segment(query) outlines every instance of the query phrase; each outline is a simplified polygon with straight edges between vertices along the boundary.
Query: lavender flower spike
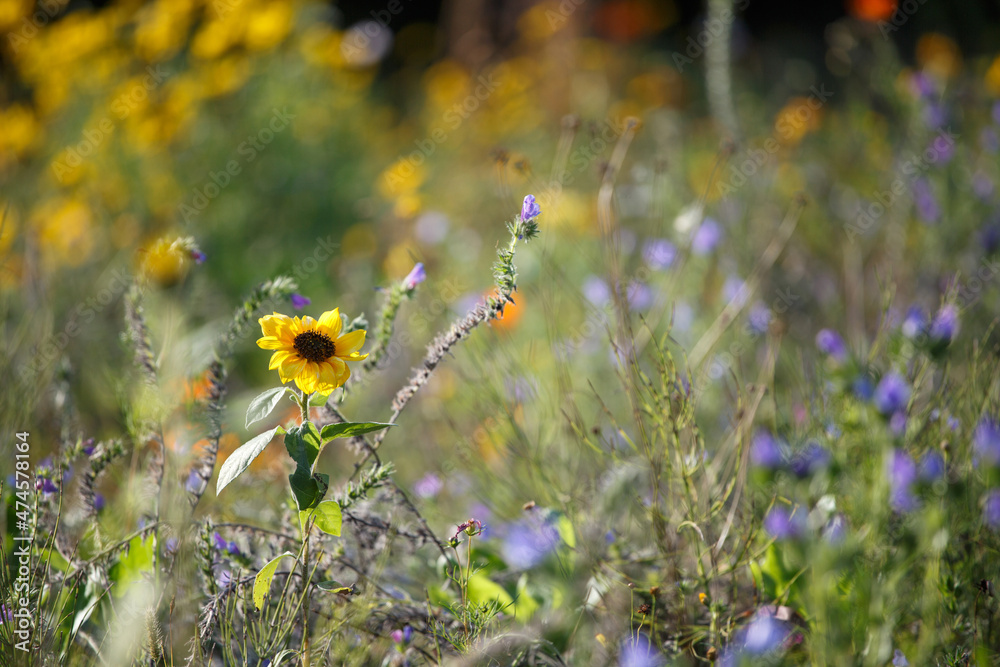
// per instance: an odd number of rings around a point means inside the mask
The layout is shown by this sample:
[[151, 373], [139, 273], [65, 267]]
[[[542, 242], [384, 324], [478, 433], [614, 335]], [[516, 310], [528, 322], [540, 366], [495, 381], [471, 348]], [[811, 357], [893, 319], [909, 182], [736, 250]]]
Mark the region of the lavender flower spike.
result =
[[521, 221], [525, 222], [534, 218], [541, 214], [541, 209], [534, 196], [529, 194], [524, 198], [520, 216]]
[[406, 290], [413, 290], [427, 278], [423, 263], [417, 262], [403, 281], [403, 285]]

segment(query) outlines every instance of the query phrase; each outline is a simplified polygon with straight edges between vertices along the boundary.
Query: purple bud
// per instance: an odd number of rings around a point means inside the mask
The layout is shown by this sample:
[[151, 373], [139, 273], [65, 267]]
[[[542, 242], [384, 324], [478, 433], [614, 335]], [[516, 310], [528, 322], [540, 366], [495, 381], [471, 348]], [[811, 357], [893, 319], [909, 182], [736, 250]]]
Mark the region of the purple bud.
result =
[[426, 274], [423, 263], [417, 262], [403, 281], [403, 285], [406, 290], [412, 290], [426, 279]]
[[694, 233], [691, 243], [691, 251], [696, 255], [706, 255], [712, 252], [721, 240], [722, 236], [722, 227], [717, 221], [711, 218], [706, 218]]
[[880, 381], [873, 394], [873, 401], [877, 409], [884, 415], [888, 416], [905, 409], [910, 397], [910, 387], [904, 378], [894, 371], [889, 371]]
[[630, 636], [623, 644], [618, 663], [618, 667], [661, 667], [664, 663], [663, 657], [653, 645], [645, 634], [637, 633], [634, 637]]
[[670, 267], [676, 259], [677, 251], [676, 247], [669, 241], [665, 239], [655, 239], [646, 242], [643, 249], [643, 259], [653, 270], [662, 270]]
[[413, 628], [408, 625], [403, 628], [403, 639], [404, 643], [409, 643], [412, 641], [413, 633]]
[[300, 294], [296, 293], [292, 293], [290, 296], [291, 303], [294, 309], [300, 310], [311, 304], [311, 299]]
[[958, 313], [957, 307], [953, 304], [944, 304], [936, 315], [929, 328], [929, 336], [934, 344], [946, 346], [951, 343], [958, 331], [959, 326]]
[[924, 221], [928, 223], [933, 223], [937, 222], [941, 215], [941, 210], [931, 188], [929, 183], [923, 178], [918, 178], [913, 183], [913, 193], [914, 201], [919, 217]]
[[104, 509], [106, 503], [105, 499], [103, 495], [99, 493], [95, 493], [93, 503], [95, 510], [99, 512]]
[[774, 618], [771, 612], [763, 609], [758, 611], [754, 618], [746, 628], [744, 643], [744, 652], [753, 655], [762, 655], [780, 648], [789, 634], [789, 629], [787, 624]]
[[439, 476], [433, 473], [429, 473], [414, 484], [414, 493], [419, 497], [425, 499], [433, 498], [440, 492], [443, 487], [443, 483]]
[[924, 332], [927, 325], [927, 317], [922, 308], [913, 305], [907, 312], [907, 314], [901, 326], [901, 330], [904, 336], [910, 339], [915, 338]]
[[536, 202], [534, 196], [529, 194], [524, 198], [521, 211], [520, 218], [522, 222], [526, 222], [540, 215], [541, 211], [540, 207]]
[[168, 556], [174, 555], [177, 551], [179, 545], [177, 537], [169, 537], [166, 541], [164, 546], [165, 552]]
[[817, 333], [815, 341], [818, 349], [823, 353], [836, 361], [841, 362], [847, 358], [847, 348], [841, 336], [837, 332], [830, 329], [823, 329]]
[[982, 418], [976, 428], [973, 435], [973, 450], [976, 458], [995, 468], [1000, 467], [1000, 423], [990, 418]]
[[900, 513], [905, 513], [915, 510], [918, 506], [918, 502], [911, 488], [913, 483], [917, 479], [918, 471], [915, 462], [904, 450], [895, 449], [890, 457], [887, 468], [887, 472], [890, 488], [890, 504], [893, 510]]
[[933, 482], [939, 479], [944, 475], [945, 469], [945, 462], [942, 454], [936, 450], [928, 450], [920, 460], [919, 473], [921, 479], [928, 482]]
[[771, 310], [763, 303], [758, 301], [752, 305], [748, 314], [748, 325], [751, 332], [756, 335], [764, 335], [768, 330], [772, 317]]
[[227, 542], [221, 535], [217, 530], [213, 534], [213, 539], [214, 545], [217, 550], [224, 551], [227, 549]]
[[799, 511], [793, 513], [781, 505], [771, 509], [765, 517], [763, 523], [764, 530], [778, 540], [792, 539], [801, 536], [805, 526], [805, 515]]
[[82, 443], [82, 452], [87, 456], [91, 456], [95, 449], [95, 438], [89, 438]]
[[397, 629], [391, 632], [390, 635], [391, 638], [395, 644], [402, 644], [404, 639], [402, 630]]
[[983, 507], [983, 519], [985, 524], [991, 529], [1000, 531], [1000, 489], [993, 489], [986, 496]]
[[893, 658], [892, 663], [893, 667], [909, 667], [909, 663], [903, 652], [899, 649], [895, 649]]
[[785, 456], [782, 447], [776, 439], [767, 431], [758, 431], [754, 436], [751, 443], [750, 458], [753, 465], [763, 468], [773, 470], [780, 468], [784, 464]]
[[828, 466], [832, 457], [830, 452], [816, 442], [810, 442], [807, 446], [795, 455], [792, 460], [790, 466], [793, 473], [800, 478], [805, 478], [814, 474], [820, 470]]
[[206, 261], [207, 257], [204, 253], [199, 250], [191, 250], [191, 256], [193, 260], [194, 258], [195, 263], [200, 265]]
[[852, 390], [855, 395], [862, 400], [866, 401], [871, 399], [874, 394], [874, 386], [869, 378], [865, 376], [860, 376], [852, 383]]

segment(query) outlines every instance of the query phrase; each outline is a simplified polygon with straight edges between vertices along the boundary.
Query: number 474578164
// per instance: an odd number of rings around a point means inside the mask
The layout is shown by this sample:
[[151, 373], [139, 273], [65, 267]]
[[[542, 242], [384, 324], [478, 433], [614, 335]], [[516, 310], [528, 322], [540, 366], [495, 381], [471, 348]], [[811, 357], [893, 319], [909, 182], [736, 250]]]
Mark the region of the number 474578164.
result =
[[23, 505], [27, 509], [28, 494], [31, 488], [30, 477], [28, 473], [29, 465], [28, 459], [30, 446], [28, 441], [29, 433], [25, 432], [21, 432], [16, 434], [18, 441], [16, 444], [15, 465], [15, 485], [17, 490], [16, 495], [18, 499], [17, 506]]

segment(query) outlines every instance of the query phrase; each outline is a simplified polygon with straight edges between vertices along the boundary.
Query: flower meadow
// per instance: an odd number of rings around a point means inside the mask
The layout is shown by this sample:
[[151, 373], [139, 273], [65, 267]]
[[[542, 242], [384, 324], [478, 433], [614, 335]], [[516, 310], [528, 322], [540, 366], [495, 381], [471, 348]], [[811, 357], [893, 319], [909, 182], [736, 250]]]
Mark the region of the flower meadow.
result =
[[[628, 0], [498, 3], [494, 13], [445, 2], [430, 19], [416, 3], [358, 6], [283, 0], [161, 0], [105, 3], [0, 2], [0, 282], [3, 535], [0, 547], [0, 664], [7, 666], [656, 665], [1000, 665], [1000, 333], [1000, 51], [960, 36], [943, 4], [852, 1], [815, 36], [814, 57], [796, 52], [794, 38], [763, 37], [746, 23], [755, 3], [711, 0], [690, 17], [680, 4]], [[984, 35], [1000, 23], [983, 14]]]

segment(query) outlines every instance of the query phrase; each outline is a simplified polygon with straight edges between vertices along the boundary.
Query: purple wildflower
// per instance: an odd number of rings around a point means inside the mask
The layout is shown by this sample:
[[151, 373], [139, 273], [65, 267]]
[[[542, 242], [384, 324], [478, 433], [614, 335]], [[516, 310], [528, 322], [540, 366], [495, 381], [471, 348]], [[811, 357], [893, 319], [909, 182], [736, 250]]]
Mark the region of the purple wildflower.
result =
[[207, 257], [204, 253], [199, 250], [192, 250], [190, 254], [195, 263], [200, 265], [206, 261]]
[[984, 151], [994, 154], [1000, 151], [1000, 137], [994, 129], [989, 127], [983, 129], [980, 135], [980, 144]]
[[105, 509], [106, 501], [103, 495], [99, 493], [95, 493], [93, 503], [94, 509], [99, 512]]
[[607, 283], [599, 277], [591, 275], [585, 279], [582, 288], [585, 298], [592, 304], [596, 306], [603, 306], [611, 299], [611, 290]]
[[918, 507], [918, 501], [912, 490], [912, 486], [918, 475], [917, 465], [909, 454], [902, 450], [896, 449], [888, 461], [887, 472], [890, 488], [890, 504], [893, 510], [900, 513], [910, 512]]
[[643, 259], [653, 270], [662, 270], [670, 267], [676, 259], [677, 251], [676, 247], [669, 241], [665, 239], [655, 239], [645, 242], [643, 249]]
[[915, 97], [927, 99], [932, 98], [936, 93], [936, 87], [933, 80], [926, 74], [922, 72], [914, 72], [910, 78], [910, 84], [911, 90]]
[[913, 183], [913, 196], [918, 215], [922, 220], [928, 223], [933, 223], [937, 222], [941, 215], [941, 211], [937, 201], [928, 182], [922, 178], [918, 178]]
[[0, 604], [0, 625], [2, 625], [13, 620], [13, 613], [5, 604]]
[[633, 311], [641, 311], [646, 310], [653, 305], [653, 293], [649, 286], [643, 283], [635, 281], [629, 284], [627, 293], [630, 309]]
[[418, 285], [426, 280], [426, 272], [422, 262], [417, 262], [403, 281], [404, 288], [409, 291], [415, 289]]
[[540, 207], [536, 201], [534, 196], [529, 194], [524, 198], [520, 215], [521, 222], [526, 222], [540, 215], [541, 211]]
[[889, 415], [905, 409], [910, 397], [911, 390], [906, 380], [893, 370], [884, 375], [875, 390], [873, 396], [873, 401], [877, 409], [884, 415]]
[[630, 637], [623, 645], [618, 662], [619, 667], [658, 667], [664, 664], [663, 656], [659, 652], [652, 644], [645, 634], [637, 633], [634, 637]]
[[542, 518], [539, 512], [535, 511], [529, 515], [526, 519], [515, 522], [507, 527], [502, 550], [505, 561], [512, 567], [518, 569], [528, 569], [539, 563], [558, 546], [560, 538], [557, 529], [551, 522]]
[[757, 301], [752, 305], [748, 314], [748, 325], [751, 332], [756, 335], [762, 335], [767, 333], [772, 317], [771, 310], [762, 302]]
[[815, 340], [817, 347], [822, 353], [827, 355], [834, 360], [838, 362], [844, 361], [847, 357], [847, 349], [843, 339], [836, 331], [829, 329], [822, 329], [817, 334]]
[[948, 117], [947, 109], [943, 104], [936, 102], [929, 102], [923, 109], [923, 119], [926, 126], [931, 129], [935, 130], [941, 128], [947, 123]]
[[973, 450], [977, 461], [982, 461], [994, 468], [1000, 467], [1000, 423], [990, 418], [982, 418], [978, 424], [973, 434]]
[[909, 667], [909, 663], [903, 652], [899, 649], [895, 649], [892, 662], [893, 667]]
[[790, 633], [790, 629], [785, 622], [777, 620], [769, 610], [760, 609], [745, 629], [743, 650], [747, 653], [753, 655], [764, 655], [782, 647], [783, 643]]
[[980, 171], [973, 175], [972, 185], [974, 194], [982, 201], [989, 201], [995, 189], [993, 182], [987, 174]]
[[829, 519], [822, 531], [822, 535], [828, 544], [838, 544], [842, 542], [846, 536], [847, 532], [847, 526], [845, 517], [838, 513]]
[[944, 304], [935, 316], [929, 328], [929, 335], [933, 344], [939, 346], [946, 346], [951, 343], [958, 331], [959, 326], [958, 313], [957, 307], [953, 304]]
[[907, 314], [901, 326], [901, 331], [906, 338], [913, 339], [925, 332], [927, 325], [927, 317], [923, 309], [918, 306], [913, 306], [908, 309]]
[[177, 552], [179, 544], [177, 537], [169, 537], [165, 542], [164, 549], [166, 556], [173, 556]]
[[691, 251], [696, 255], [706, 255], [712, 252], [721, 240], [722, 236], [722, 228], [720, 224], [712, 218], [706, 218], [695, 232], [691, 241]]
[[983, 519], [985, 524], [990, 528], [994, 530], [1000, 530], [1000, 489], [994, 489], [989, 491], [985, 499], [983, 507]]
[[781, 445], [768, 431], [761, 430], [755, 434], [751, 443], [750, 458], [753, 465], [770, 470], [774, 470], [779, 468], [784, 464], [785, 458], [785, 454]]
[[889, 429], [892, 434], [897, 437], [901, 436], [905, 433], [907, 422], [907, 417], [905, 411], [899, 410], [892, 414], [889, 420]]
[[290, 297], [291, 303], [294, 309], [300, 310], [311, 304], [311, 299], [307, 297], [297, 293], [292, 293]]
[[814, 474], [820, 470], [828, 466], [832, 457], [830, 452], [815, 441], [812, 441], [792, 458], [790, 465], [792, 471], [798, 478], [805, 478]]
[[95, 438], [89, 438], [82, 443], [82, 452], [87, 456], [91, 456], [95, 450]]
[[190, 493], [196, 494], [201, 492], [204, 482], [196, 469], [191, 469], [185, 483], [185, 489]]
[[221, 551], [225, 551], [227, 547], [227, 542], [221, 535], [217, 530], [213, 534], [213, 542], [216, 549]]
[[945, 470], [945, 462], [942, 454], [936, 450], [928, 450], [921, 458], [919, 466], [919, 475], [922, 480], [929, 482], [933, 482], [943, 477]]
[[800, 537], [805, 527], [805, 518], [803, 513], [799, 511], [790, 511], [781, 505], [772, 508], [765, 517], [763, 523], [764, 530], [777, 540], [784, 540]]
[[36, 482], [36, 490], [41, 492], [46, 495], [50, 495], [58, 492], [58, 488], [50, 478], [46, 477], [40, 477]]
[[870, 379], [866, 376], [859, 376], [852, 384], [852, 390], [855, 395], [862, 400], [866, 401], [871, 399], [874, 394], [874, 386]]
[[443, 487], [443, 483], [439, 476], [433, 473], [428, 473], [414, 484], [414, 493], [419, 497], [425, 499], [433, 498], [440, 492]]

